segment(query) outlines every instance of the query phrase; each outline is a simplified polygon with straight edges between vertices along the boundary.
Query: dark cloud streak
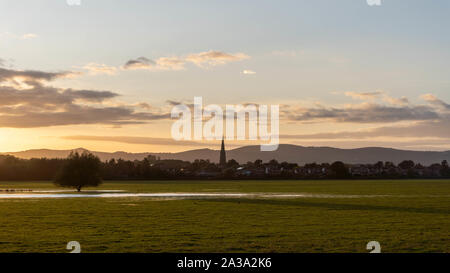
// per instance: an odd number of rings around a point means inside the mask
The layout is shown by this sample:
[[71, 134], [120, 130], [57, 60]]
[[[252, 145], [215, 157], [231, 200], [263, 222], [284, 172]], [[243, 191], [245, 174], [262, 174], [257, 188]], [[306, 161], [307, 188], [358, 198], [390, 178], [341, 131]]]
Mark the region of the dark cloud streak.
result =
[[182, 141], [176, 141], [170, 138], [163, 138], [145, 137], [123, 136], [97, 136], [80, 135], [76, 136], [65, 136], [60, 138], [70, 140], [93, 141], [116, 142], [122, 143], [133, 144], [156, 145], [179, 146], [193, 146], [206, 147], [211, 146], [212, 142], [208, 142]]
[[[16, 70], [0, 69], [0, 127], [21, 128], [29, 128], [53, 126], [88, 124], [101, 124], [118, 126], [129, 124], [143, 124], [153, 120], [166, 119], [170, 118], [170, 114], [164, 114], [148, 112], [138, 112], [135, 110], [136, 106], [105, 106], [104, 103], [111, 99], [118, 97], [119, 94], [109, 91], [65, 89], [44, 85], [42, 81], [47, 82], [55, 79], [59, 77], [64, 77], [72, 72], [66, 72], [56, 73], [37, 71], [20, 71]], [[4, 83], [14, 82], [16, 78], [25, 79], [25, 89], [15, 85], [4, 85]]]
[[441, 116], [434, 107], [426, 105], [395, 107], [376, 104], [369, 104], [359, 107], [329, 108], [312, 108], [300, 109], [296, 111], [284, 111], [285, 116], [290, 120], [295, 121], [312, 121], [327, 120], [335, 122], [362, 123], [389, 123], [403, 121], [413, 121], [436, 120], [441, 118]]
[[47, 72], [32, 70], [26, 70], [24, 71], [0, 68], [0, 82], [2, 82], [9, 79], [19, 78], [23, 78], [29, 81], [41, 81], [39, 80], [50, 81], [59, 78], [69, 76], [75, 74], [72, 72]]
[[152, 66], [156, 64], [156, 62], [145, 57], [140, 57], [136, 59], [132, 59], [126, 62], [123, 68], [126, 69], [138, 69], [147, 68]]

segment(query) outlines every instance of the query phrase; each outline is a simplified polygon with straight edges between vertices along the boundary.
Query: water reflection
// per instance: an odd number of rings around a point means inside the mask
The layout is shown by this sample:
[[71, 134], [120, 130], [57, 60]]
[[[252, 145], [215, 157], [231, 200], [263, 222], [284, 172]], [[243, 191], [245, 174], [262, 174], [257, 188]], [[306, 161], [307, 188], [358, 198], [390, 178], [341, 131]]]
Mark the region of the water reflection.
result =
[[298, 193], [294, 194], [272, 193], [128, 193], [121, 191], [110, 190], [96, 191], [88, 191], [81, 193], [57, 193], [60, 192], [68, 192], [66, 191], [48, 191], [43, 190], [39, 191], [33, 191], [33, 193], [0, 193], [0, 199], [21, 199], [52, 198], [56, 199], [65, 198], [128, 198], [132, 197], [153, 198], [191, 199], [214, 198], [361, 198], [382, 197], [387, 195], [344, 195], [322, 194], [318, 194]]

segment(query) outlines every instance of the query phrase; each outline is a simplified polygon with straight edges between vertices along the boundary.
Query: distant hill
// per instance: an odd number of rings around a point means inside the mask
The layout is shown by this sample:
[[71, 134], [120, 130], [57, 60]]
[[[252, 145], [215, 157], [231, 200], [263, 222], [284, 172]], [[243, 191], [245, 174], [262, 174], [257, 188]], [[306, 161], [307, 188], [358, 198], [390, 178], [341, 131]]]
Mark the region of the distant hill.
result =
[[[435, 163], [439, 163], [445, 160], [450, 161], [450, 151], [440, 152], [413, 151], [374, 147], [354, 149], [342, 149], [327, 147], [306, 147], [286, 144], [282, 144], [277, 151], [269, 152], [260, 152], [260, 146], [246, 146], [227, 151], [227, 159], [234, 159], [240, 163], [260, 159], [266, 162], [272, 159], [276, 159], [280, 162], [284, 161], [301, 164], [316, 162], [319, 163], [331, 163], [337, 161], [354, 164], [361, 163], [361, 164], [374, 163], [378, 161], [391, 161], [397, 164], [404, 160], [412, 160], [417, 163], [428, 165]], [[149, 155], [154, 155], [163, 159], [176, 159], [188, 161], [193, 161], [196, 159], [208, 159], [213, 162], [218, 162], [219, 158], [219, 150], [199, 149], [176, 153], [129, 153], [120, 151], [112, 153], [92, 151], [91, 152], [99, 157], [102, 161], [121, 158], [125, 160], [141, 160]], [[72, 150], [57, 150], [39, 149], [18, 152], [4, 153], [27, 159], [44, 157], [51, 158], [66, 158]], [[73, 149], [80, 152], [88, 150], [82, 148]]]
[[26, 159], [35, 158], [66, 158], [72, 151], [76, 151], [80, 153], [85, 152], [91, 152], [97, 156], [103, 161], [115, 158], [116, 159], [121, 158], [125, 160], [140, 160], [146, 157], [152, 153], [129, 153], [121, 151], [111, 153], [107, 152], [90, 151], [86, 149], [82, 148], [78, 148], [71, 150], [62, 150], [40, 149], [35, 149], [17, 152], [0, 153], [4, 155], [12, 155], [17, 157]]

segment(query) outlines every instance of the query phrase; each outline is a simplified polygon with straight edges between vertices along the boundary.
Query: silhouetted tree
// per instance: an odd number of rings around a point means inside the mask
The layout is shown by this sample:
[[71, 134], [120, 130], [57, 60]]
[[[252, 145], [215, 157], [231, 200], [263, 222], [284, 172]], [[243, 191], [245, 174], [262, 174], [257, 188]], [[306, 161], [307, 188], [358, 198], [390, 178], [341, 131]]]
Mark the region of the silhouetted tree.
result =
[[101, 163], [98, 157], [90, 153], [84, 153], [80, 154], [76, 152], [74, 153], [72, 152], [68, 157], [66, 162], [61, 169], [54, 181], [56, 185], [75, 188], [79, 191], [81, 191], [82, 187], [91, 186], [97, 186], [101, 184], [102, 180], [100, 176], [100, 171]]
[[349, 173], [348, 169], [344, 163], [339, 161], [332, 163], [331, 167], [330, 167], [334, 174], [335, 174], [336, 178], [347, 178], [349, 177]]
[[320, 167], [316, 162], [312, 163], [305, 164], [305, 168], [312, 169]]
[[442, 161], [441, 165], [442, 167], [441, 171], [441, 175], [445, 177], [450, 177], [450, 170], [447, 160], [443, 160], [445, 161]]
[[269, 161], [268, 164], [269, 166], [273, 167], [278, 168], [279, 163], [278, 162], [277, 160], [273, 159]]
[[254, 164], [256, 167], [260, 167], [262, 165], [263, 161], [260, 159], [256, 159], [258, 160], [255, 160]]
[[224, 170], [223, 174], [225, 178], [233, 178], [235, 175], [235, 170], [232, 169], [232, 168], [228, 168]]
[[402, 162], [399, 165], [400, 168], [405, 170], [409, 170], [413, 168], [414, 168], [415, 164], [414, 161], [410, 160], [406, 160]]
[[373, 166], [378, 169], [382, 169], [384, 167], [384, 163], [381, 161], [379, 161]]
[[238, 162], [236, 160], [232, 159], [227, 162], [227, 167], [230, 168], [238, 168], [240, 166]]

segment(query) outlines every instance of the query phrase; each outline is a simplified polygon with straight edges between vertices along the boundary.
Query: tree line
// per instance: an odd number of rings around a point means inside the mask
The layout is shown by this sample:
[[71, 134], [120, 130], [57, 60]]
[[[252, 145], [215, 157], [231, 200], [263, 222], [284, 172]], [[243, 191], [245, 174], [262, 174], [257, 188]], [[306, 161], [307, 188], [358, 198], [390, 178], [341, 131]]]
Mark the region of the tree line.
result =
[[179, 160], [162, 160], [151, 155], [141, 160], [133, 160], [113, 159], [102, 162], [94, 155], [87, 153], [83, 155], [90, 160], [89, 164], [80, 160], [75, 162], [73, 157], [82, 156], [74, 152], [68, 159], [50, 159], [46, 158], [34, 159], [22, 159], [7, 155], [0, 156], [0, 180], [7, 181], [36, 180], [52, 180], [65, 181], [75, 179], [75, 174], [80, 175], [90, 172], [90, 168], [95, 168], [99, 179], [110, 180], [141, 180], [164, 179], [257, 179], [274, 178], [297, 179], [314, 179], [391, 178], [450, 178], [450, 171], [447, 161], [426, 166], [406, 160], [397, 165], [391, 162], [379, 162], [372, 164], [347, 164], [338, 161], [331, 164], [325, 163], [312, 163], [301, 166], [295, 163], [272, 161], [264, 162], [258, 160], [241, 164], [232, 159], [224, 166], [205, 160], [197, 160], [190, 162]]

